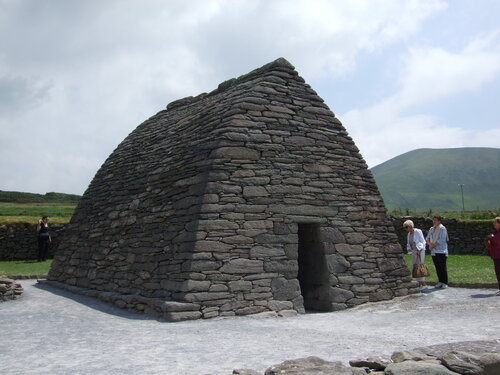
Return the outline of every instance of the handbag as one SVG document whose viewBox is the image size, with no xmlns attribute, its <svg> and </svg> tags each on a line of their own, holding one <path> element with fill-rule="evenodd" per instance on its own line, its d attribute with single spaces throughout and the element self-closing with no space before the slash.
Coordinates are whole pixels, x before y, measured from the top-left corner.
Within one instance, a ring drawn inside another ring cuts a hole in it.
<svg viewBox="0 0 500 375">
<path fill-rule="evenodd" d="M 417 264 L 413 265 L 412 276 L 413 278 L 417 278 L 426 277 L 430 275 L 427 265 L 420 263 L 422 264 Z"/>
</svg>

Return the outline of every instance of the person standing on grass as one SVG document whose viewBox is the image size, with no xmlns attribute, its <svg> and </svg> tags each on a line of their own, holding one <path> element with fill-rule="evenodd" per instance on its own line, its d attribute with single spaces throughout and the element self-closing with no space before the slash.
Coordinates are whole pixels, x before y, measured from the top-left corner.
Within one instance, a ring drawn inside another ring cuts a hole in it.
<svg viewBox="0 0 500 375">
<path fill-rule="evenodd" d="M 425 262 L 426 241 L 422 232 L 420 229 L 414 228 L 414 224 L 412 220 L 407 220 L 403 223 L 403 227 L 407 232 L 407 248 L 408 252 L 412 254 L 412 262 L 413 266 L 420 264 L 424 264 Z M 418 281 L 420 286 L 422 290 L 425 289 L 426 285 L 425 277 L 414 278 Z"/>
<path fill-rule="evenodd" d="M 51 243 L 51 237 L 48 228 L 49 228 L 48 224 L 48 220 L 49 220 L 48 216 L 43 216 L 39 221 L 37 226 L 38 238 L 38 261 L 41 262 L 45 261 L 47 257 L 50 243 Z"/>
<path fill-rule="evenodd" d="M 495 233 L 488 235 L 485 242 L 489 252 L 489 254 L 493 260 L 494 264 L 494 267 L 499 287 L 499 290 L 495 294 L 496 296 L 500 296 L 500 217 L 496 217 L 493 221 L 493 225 L 495 229 Z"/>
<path fill-rule="evenodd" d="M 437 215 L 433 217 L 433 226 L 430 228 L 426 238 L 427 243 L 431 252 L 432 258 L 438 278 L 438 283 L 436 284 L 436 288 L 444 289 L 448 287 L 448 276 L 446 263 L 448 255 L 448 244 L 447 246 L 448 236 L 447 230 L 441 222 L 443 217 Z"/>
</svg>

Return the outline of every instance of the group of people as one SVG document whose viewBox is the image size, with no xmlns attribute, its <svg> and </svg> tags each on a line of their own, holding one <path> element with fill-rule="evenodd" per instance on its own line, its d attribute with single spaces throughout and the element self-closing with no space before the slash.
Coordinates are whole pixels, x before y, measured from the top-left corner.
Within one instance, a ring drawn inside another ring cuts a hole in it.
<svg viewBox="0 0 500 375">
<path fill-rule="evenodd" d="M 430 250 L 438 279 L 438 283 L 434 287 L 444 289 L 448 287 L 448 274 L 447 270 L 448 244 L 449 239 L 446 227 L 442 223 L 442 217 L 438 215 L 433 217 L 433 225 L 429 230 L 425 237 L 420 229 L 414 227 L 414 223 L 410 220 L 406 220 L 402 225 L 407 232 L 407 251 L 412 254 L 412 262 L 414 267 L 421 264 L 425 264 L 426 247 Z M 485 241 L 489 254 L 493 260 L 494 266 L 499 288 L 495 295 L 500 296 L 500 217 L 496 217 L 492 222 L 496 233 L 488 235 Z M 415 277 L 416 281 L 418 281 L 422 290 L 426 290 L 426 284 L 425 277 Z"/>
</svg>

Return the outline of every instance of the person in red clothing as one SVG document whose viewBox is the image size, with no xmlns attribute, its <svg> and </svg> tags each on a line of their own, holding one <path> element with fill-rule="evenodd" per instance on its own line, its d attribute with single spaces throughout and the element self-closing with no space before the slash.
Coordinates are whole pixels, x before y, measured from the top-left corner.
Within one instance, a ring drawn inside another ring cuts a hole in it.
<svg viewBox="0 0 500 375">
<path fill-rule="evenodd" d="M 486 241 L 486 245 L 488 249 L 490 255 L 493 260 L 496 275 L 499 286 L 499 290 L 495 294 L 496 296 L 500 296 L 500 217 L 496 217 L 493 221 L 493 225 L 496 231 L 495 233 L 487 236 Z"/>
</svg>

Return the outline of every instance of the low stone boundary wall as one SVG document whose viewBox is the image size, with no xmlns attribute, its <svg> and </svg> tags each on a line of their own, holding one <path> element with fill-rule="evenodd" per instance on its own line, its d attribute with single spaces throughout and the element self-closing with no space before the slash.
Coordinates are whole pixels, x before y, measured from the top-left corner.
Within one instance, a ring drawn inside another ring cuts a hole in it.
<svg viewBox="0 0 500 375">
<path fill-rule="evenodd" d="M 35 225 L 26 223 L 18 223 L 14 224 L 6 224 L 0 225 L 0 261 L 13 260 L 30 260 L 37 259 L 37 238 Z M 450 239 L 449 246 L 450 254 L 486 254 L 486 249 L 484 245 L 484 237 L 493 231 L 491 222 L 464 222 L 454 219 L 443 219 L 443 224 L 447 227 Z M 412 220 L 417 228 L 422 229 L 425 236 L 432 225 L 432 219 L 420 217 L 390 217 L 403 249 L 406 249 L 406 232 L 402 226 L 403 222 L 408 219 Z M 54 253 L 58 246 L 62 234 L 66 226 L 65 224 L 52 224 L 50 227 L 52 242 L 49 252 L 49 258 L 52 258 Z"/>
<path fill-rule="evenodd" d="M 21 297 L 24 291 L 23 287 L 14 280 L 8 278 L 0 277 L 0 302 L 17 299 Z"/>
<path fill-rule="evenodd" d="M 477 255 L 486 254 L 486 249 L 484 245 L 484 239 L 487 234 L 494 232 L 493 227 L 491 222 L 465 222 L 454 219 L 443 219 L 442 224 L 448 229 L 449 241 L 448 246 L 450 254 L 475 254 Z M 416 227 L 422 230 L 425 236 L 432 225 L 432 218 L 412 217 L 391 217 L 394 226 L 400 242 L 403 248 L 406 249 L 407 233 L 403 228 L 403 222 L 409 219 L 413 221 Z"/>
<path fill-rule="evenodd" d="M 308 357 L 285 361 L 280 364 L 269 367 L 263 375 L 294 375 L 300 374 L 307 375 L 317 374 L 332 375 L 362 375 L 366 374 L 395 375 L 425 374 L 434 375 L 496 375 L 500 374 L 500 340 L 491 340 L 489 341 L 471 341 L 429 346 L 401 352 L 394 352 L 390 358 L 374 357 L 363 360 L 356 360 L 350 361 L 351 368 L 338 361 L 334 362 L 326 361 L 317 357 Z M 260 372 L 249 369 L 235 369 L 233 375 L 262 375 Z"/>
<path fill-rule="evenodd" d="M 33 260 L 38 258 L 38 247 L 36 225 L 27 223 L 17 223 L 13 224 L 0 224 L 0 261 L 23 260 Z M 49 224 L 49 226 L 52 242 L 49 251 L 48 257 L 53 258 L 54 253 L 58 246 L 60 241 L 61 235 L 64 230 L 66 225 L 62 224 Z"/>
</svg>

